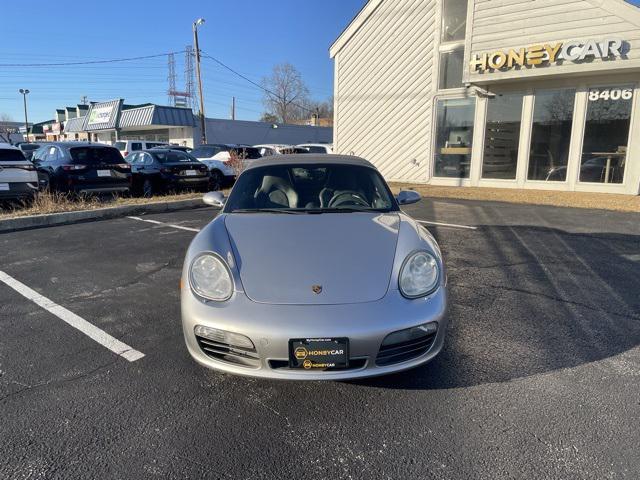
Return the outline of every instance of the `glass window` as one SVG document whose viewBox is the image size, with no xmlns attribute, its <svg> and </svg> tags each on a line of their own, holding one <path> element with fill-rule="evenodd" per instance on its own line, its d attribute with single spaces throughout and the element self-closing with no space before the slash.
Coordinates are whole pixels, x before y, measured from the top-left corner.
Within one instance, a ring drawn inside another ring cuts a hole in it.
<svg viewBox="0 0 640 480">
<path fill-rule="evenodd" d="M 461 49 L 450 52 L 444 52 L 440 54 L 440 68 L 439 89 L 461 88 L 463 86 L 462 79 L 464 56 L 464 49 Z"/>
<path fill-rule="evenodd" d="M 523 94 L 519 93 L 499 94 L 495 97 L 488 100 L 482 174 L 482 178 L 497 179 L 515 179 L 516 175 L 520 135 L 523 100 Z"/>
<path fill-rule="evenodd" d="M 471 160 L 473 129 L 475 110 L 475 98 L 466 98 L 468 99 L 439 100 L 437 106 L 436 142 L 434 175 L 438 177 L 469 178 L 469 172 Z"/>
<path fill-rule="evenodd" d="M 580 171 L 580 182 L 615 183 L 623 183 L 627 152 L 633 96 L 633 87 L 610 86 L 590 89 Z"/>
<path fill-rule="evenodd" d="M 123 164 L 123 159 L 120 153 L 116 148 L 110 147 L 76 147 L 70 149 L 70 154 L 74 164 L 92 165 L 101 164 Z"/>
<path fill-rule="evenodd" d="M 142 144 L 139 142 L 132 142 L 131 145 L 131 150 L 134 151 L 142 150 Z"/>
<path fill-rule="evenodd" d="M 25 158 L 24 154 L 19 149 L 0 148 L 0 163 L 5 162 L 11 162 L 20 161 L 24 162 Z"/>
<path fill-rule="evenodd" d="M 200 146 L 192 150 L 191 154 L 197 158 L 210 158 L 221 152 L 222 148 L 220 146 L 212 145 L 206 145 L 204 146 Z"/>
<path fill-rule="evenodd" d="M 532 129 L 530 154 L 529 159 L 528 180 L 557 181 L 566 181 L 567 167 L 571 137 L 575 96 L 575 90 L 567 89 L 565 90 L 553 90 L 539 91 L 535 93 L 534 114 Z"/>
<path fill-rule="evenodd" d="M 443 0 L 443 12 L 441 41 L 444 42 L 459 41 L 465 38 L 466 21 L 468 0 Z"/>
</svg>

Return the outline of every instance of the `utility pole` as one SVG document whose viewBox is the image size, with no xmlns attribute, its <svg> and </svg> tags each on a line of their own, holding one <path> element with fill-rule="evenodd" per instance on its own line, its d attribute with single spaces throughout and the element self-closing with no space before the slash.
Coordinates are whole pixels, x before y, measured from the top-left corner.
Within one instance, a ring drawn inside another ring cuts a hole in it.
<svg viewBox="0 0 640 480">
<path fill-rule="evenodd" d="M 232 120 L 235 120 L 236 116 L 236 99 L 234 95 L 232 98 L 231 117 Z"/>
<path fill-rule="evenodd" d="M 23 96 L 24 109 L 25 119 L 25 124 L 26 140 L 28 144 L 29 142 L 29 134 L 28 123 L 27 108 L 27 104 L 26 95 L 30 93 L 31 92 L 27 89 L 19 89 L 19 94 L 20 92 Z"/>
<path fill-rule="evenodd" d="M 199 114 L 200 118 L 201 138 L 201 143 L 207 143 L 205 114 L 203 93 L 201 75 L 201 67 L 200 65 L 201 59 L 198 38 L 198 27 L 206 22 L 203 18 L 198 18 L 193 24 L 194 42 L 196 57 L 196 68 L 197 72 L 200 103 L 200 109 Z"/>
<path fill-rule="evenodd" d="M 87 105 L 88 101 L 88 99 L 86 95 L 85 95 L 81 97 L 81 104 L 83 105 Z"/>
</svg>

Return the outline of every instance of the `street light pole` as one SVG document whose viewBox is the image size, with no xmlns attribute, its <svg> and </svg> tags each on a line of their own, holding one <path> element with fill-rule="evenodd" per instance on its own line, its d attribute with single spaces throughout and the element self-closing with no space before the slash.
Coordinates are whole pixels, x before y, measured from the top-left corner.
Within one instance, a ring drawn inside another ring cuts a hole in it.
<svg viewBox="0 0 640 480">
<path fill-rule="evenodd" d="M 24 109 L 25 121 L 25 126 L 26 140 L 28 144 L 29 142 L 29 136 L 28 123 L 27 106 L 26 95 L 30 93 L 31 92 L 27 89 L 19 89 L 19 94 L 20 92 L 23 96 Z"/>
<path fill-rule="evenodd" d="M 206 125 L 204 103 L 201 75 L 201 67 L 200 65 L 201 59 L 198 38 L 198 26 L 204 24 L 205 20 L 202 18 L 198 18 L 193 24 L 194 43 L 196 59 L 196 65 L 200 102 L 200 110 L 199 114 L 200 118 L 201 138 L 201 143 L 207 144 Z"/>
</svg>

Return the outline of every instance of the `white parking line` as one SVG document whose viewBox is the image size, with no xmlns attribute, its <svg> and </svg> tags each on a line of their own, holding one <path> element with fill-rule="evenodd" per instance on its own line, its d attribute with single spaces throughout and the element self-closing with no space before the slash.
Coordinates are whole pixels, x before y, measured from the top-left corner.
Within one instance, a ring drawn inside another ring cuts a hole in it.
<svg viewBox="0 0 640 480">
<path fill-rule="evenodd" d="M 144 357 L 145 355 L 113 337 L 84 319 L 40 294 L 22 283 L 16 280 L 4 272 L 0 271 L 0 280 L 13 289 L 42 308 L 46 310 L 108 349 L 132 363 Z"/>
<path fill-rule="evenodd" d="M 129 216 L 127 218 L 134 220 L 150 223 L 163 226 L 187 231 L 196 232 L 200 232 L 200 229 L 171 224 L 158 221 L 149 219 L 144 219 L 139 217 Z"/>
<path fill-rule="evenodd" d="M 436 222 L 423 220 L 416 220 L 417 222 L 422 224 L 439 226 L 451 228 L 465 229 L 472 230 L 476 230 L 479 228 L 478 227 L 462 225 L 453 224 Z"/>
</svg>

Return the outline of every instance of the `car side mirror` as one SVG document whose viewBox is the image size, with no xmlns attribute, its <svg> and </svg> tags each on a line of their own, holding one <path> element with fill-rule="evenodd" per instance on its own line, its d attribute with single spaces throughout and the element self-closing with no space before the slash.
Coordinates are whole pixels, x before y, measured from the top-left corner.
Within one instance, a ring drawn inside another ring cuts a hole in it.
<svg viewBox="0 0 640 480">
<path fill-rule="evenodd" d="M 226 199 L 223 193 L 219 191 L 210 192 L 206 193 L 203 197 L 203 202 L 208 205 L 215 207 L 222 208 L 226 201 Z"/>
<path fill-rule="evenodd" d="M 418 192 L 410 190 L 403 190 L 395 197 L 399 205 L 407 205 L 416 203 L 421 200 L 421 196 Z"/>
</svg>

